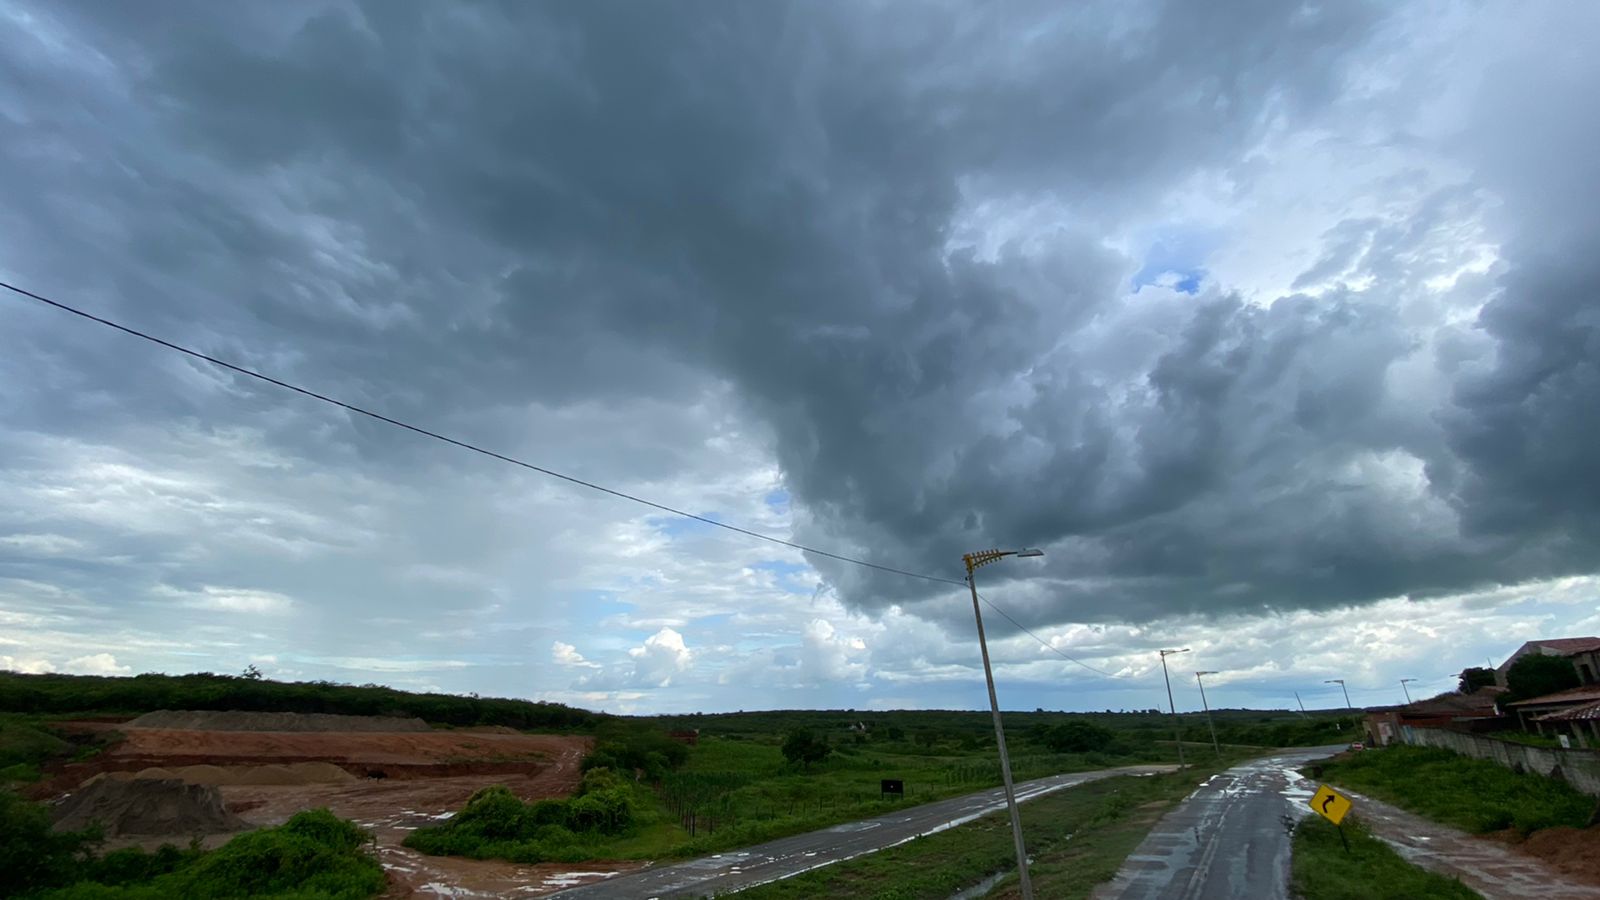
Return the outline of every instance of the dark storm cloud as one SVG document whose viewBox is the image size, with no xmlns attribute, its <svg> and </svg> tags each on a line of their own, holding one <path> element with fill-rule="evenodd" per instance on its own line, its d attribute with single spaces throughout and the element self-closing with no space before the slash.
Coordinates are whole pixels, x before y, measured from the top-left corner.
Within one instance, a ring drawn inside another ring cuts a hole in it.
<svg viewBox="0 0 1600 900">
<path fill-rule="evenodd" d="M 798 537 L 893 565 L 948 574 L 962 551 L 992 544 L 1051 543 L 1053 587 L 1025 611 L 1034 620 L 1339 603 L 1575 569 L 1578 560 L 1549 543 L 1594 526 L 1594 487 L 1560 490 L 1596 465 L 1569 448 L 1595 425 L 1593 300 L 1581 271 L 1522 259 L 1482 322 L 1502 348 L 1497 367 L 1462 384 L 1446 432 L 1389 401 L 1388 373 L 1414 349 L 1413 331 L 1395 309 L 1332 292 L 1255 307 L 1216 287 L 1196 297 L 1123 296 L 1141 262 L 1107 248 L 1098 237 L 1198 172 L 1229 172 L 1266 132 L 1314 119 L 1339 96 L 1378 21 L 1371 5 L 1263 3 L 1077 6 L 855 4 L 443 5 L 380 3 L 352 6 L 43 9 L 39 14 L 125 67 L 129 83 L 79 92 L 37 60 L 8 63 L 66 105 L 7 125 L 31 136 L 5 145 L 7 168 L 44 174 L 25 214 L 54 232 L 27 245 L 54 282 L 138 306 L 143 320 L 204 337 L 234 357 L 292 335 L 293 352 L 257 361 L 400 414 L 630 395 L 683 401 L 712 380 L 731 382 L 746 410 L 766 425 L 800 517 Z M 985 204 L 1031 198 L 1058 204 L 1063 226 L 1040 246 L 1004 245 L 992 254 L 955 245 Z M 1353 218 L 1295 287 L 1311 287 L 1363 266 L 1376 273 L 1418 236 Z M 926 587 L 814 561 L 851 603 L 869 608 L 925 595 Z M 1450 492 L 1390 484 L 1386 473 L 1414 461 L 1463 480 Z M 79 162 L 42 162 L 111 122 L 127 125 Z M 89 194 L 105 225 L 87 234 L 70 195 Z M 404 452 L 368 434 L 361 452 L 405 463 Z M 116 248 L 92 273 L 75 265 L 91 246 Z M 1464 536 L 1436 528 L 1451 508 L 1471 527 Z"/>
</svg>

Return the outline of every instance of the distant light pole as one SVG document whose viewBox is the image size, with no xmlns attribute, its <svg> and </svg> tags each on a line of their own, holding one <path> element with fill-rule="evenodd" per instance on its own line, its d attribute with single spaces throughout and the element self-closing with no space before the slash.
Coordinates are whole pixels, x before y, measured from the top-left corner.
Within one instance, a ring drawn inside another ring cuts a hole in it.
<svg viewBox="0 0 1600 900">
<path fill-rule="evenodd" d="M 978 568 L 1007 556 L 1026 557 L 1041 557 L 1044 551 L 1036 549 L 1022 549 L 1014 551 L 993 549 L 963 554 L 972 599 L 988 693 L 997 740 L 1005 793 L 1015 845 L 1021 891 L 1024 900 L 1033 900 L 1033 896 L 1022 829 L 1002 723 L 976 588 L 974 571 Z"/>
<path fill-rule="evenodd" d="M 1204 671 L 1197 671 L 1195 675 L 1199 686 L 1208 725 L 1212 737 L 1214 748 L 1219 759 L 1221 758 L 1220 747 L 1204 690 L 1202 676 L 1219 674 L 1215 671 L 1208 670 Z"/>
<path fill-rule="evenodd" d="M 1163 649 L 1159 651 L 1163 668 L 1163 673 L 1169 700 L 1169 708 L 1173 717 L 1174 731 L 1178 754 L 1180 768 L 1185 766 L 1180 727 L 1175 708 L 1166 661 L 1166 656 L 1189 652 L 1189 648 L 1182 649 Z"/>
<path fill-rule="evenodd" d="M 1408 682 L 1415 682 L 1419 680 L 1415 678 L 1403 678 L 1399 680 L 1405 694 L 1407 703 L 1408 705 L 1413 703 L 1409 690 L 1406 686 Z"/>
<path fill-rule="evenodd" d="M 1353 705 L 1350 700 L 1344 679 L 1329 679 L 1323 683 L 1336 683 L 1340 686 L 1347 704 L 1346 709 L 1353 710 Z"/>
</svg>

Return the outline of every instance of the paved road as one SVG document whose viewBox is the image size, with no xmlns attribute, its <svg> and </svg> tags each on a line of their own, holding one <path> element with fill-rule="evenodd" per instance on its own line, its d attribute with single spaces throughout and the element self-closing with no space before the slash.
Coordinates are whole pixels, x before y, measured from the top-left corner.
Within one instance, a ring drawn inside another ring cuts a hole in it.
<svg viewBox="0 0 1600 900">
<path fill-rule="evenodd" d="M 652 868 L 553 894 L 565 900 L 604 898 L 608 900 L 645 900 L 729 893 L 891 847 L 917 837 L 941 831 L 1004 808 L 1003 791 L 999 788 L 962 797 L 898 810 L 893 813 L 675 865 Z M 1054 791 L 1114 775 L 1147 774 L 1175 768 L 1171 766 L 1136 766 L 1048 777 L 1016 785 L 1020 802 Z"/>
<path fill-rule="evenodd" d="M 1294 770 L 1308 761 L 1328 756 L 1343 749 L 1343 745 L 1281 753 L 1239 765 L 1209 779 L 1178 807 L 1163 818 L 1127 860 L 1111 883 L 1093 893 L 1094 900 L 1284 900 L 1287 895 L 1292 840 L 1283 817 L 1298 818 L 1310 812 L 1306 804 L 1315 788 Z"/>
</svg>

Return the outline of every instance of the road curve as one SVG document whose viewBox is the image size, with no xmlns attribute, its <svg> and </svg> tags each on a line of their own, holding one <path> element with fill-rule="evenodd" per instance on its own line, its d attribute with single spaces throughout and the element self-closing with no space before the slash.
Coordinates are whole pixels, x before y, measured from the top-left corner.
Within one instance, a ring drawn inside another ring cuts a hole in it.
<svg viewBox="0 0 1600 900">
<path fill-rule="evenodd" d="M 551 896 L 572 900 L 601 897 L 610 900 L 645 900 L 725 894 L 777 880 L 887 848 L 912 839 L 957 826 L 989 813 L 1005 809 L 1003 791 L 998 788 L 961 797 L 898 810 L 892 813 L 674 865 L 655 867 L 564 891 Z M 1139 775 L 1171 770 L 1174 766 L 1134 766 L 1047 777 L 1016 785 L 1019 803 L 1061 789 L 1116 775 Z"/>
<path fill-rule="evenodd" d="M 1290 827 L 1309 811 L 1306 805 L 1314 787 L 1294 770 L 1299 766 L 1345 749 L 1340 745 L 1282 752 L 1241 764 L 1212 777 L 1162 819 L 1128 858 L 1112 881 L 1093 893 L 1094 900 L 1286 900 L 1292 843 Z"/>
</svg>

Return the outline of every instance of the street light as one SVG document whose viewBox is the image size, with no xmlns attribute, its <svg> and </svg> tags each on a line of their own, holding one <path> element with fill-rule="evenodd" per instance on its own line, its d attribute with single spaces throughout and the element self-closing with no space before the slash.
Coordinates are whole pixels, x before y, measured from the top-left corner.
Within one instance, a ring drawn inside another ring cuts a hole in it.
<svg viewBox="0 0 1600 900">
<path fill-rule="evenodd" d="M 1163 668 L 1163 673 L 1169 700 L 1169 707 L 1173 718 L 1175 739 L 1177 747 L 1180 768 L 1184 767 L 1185 763 L 1179 721 L 1177 717 L 1166 662 L 1166 656 L 1189 652 L 1189 648 L 1181 649 L 1163 649 L 1159 651 Z"/>
<path fill-rule="evenodd" d="M 1202 676 L 1219 674 L 1215 671 L 1208 670 L 1204 671 L 1196 671 L 1195 676 L 1199 685 L 1202 701 L 1213 742 L 1214 748 L 1219 759 L 1221 758 L 1220 748 L 1204 690 Z"/>
<path fill-rule="evenodd" d="M 992 549 L 963 554 L 972 599 L 987 687 L 996 734 L 1005 794 L 1008 807 L 1017 858 L 1021 891 L 1024 900 L 1033 900 L 1033 896 L 1019 812 L 1015 794 L 1009 760 L 980 610 L 974 573 L 977 568 L 1008 556 L 1023 558 L 1044 556 L 1040 549 L 1021 549 L 1014 551 Z"/>
<path fill-rule="evenodd" d="M 1323 683 L 1336 683 L 1340 686 L 1346 700 L 1346 710 L 1353 710 L 1353 704 L 1351 703 L 1345 683 L 1344 679 L 1329 679 Z"/>
<path fill-rule="evenodd" d="M 1419 681 L 1415 678 L 1403 678 L 1399 680 L 1405 694 L 1407 703 L 1408 705 L 1412 703 L 1412 699 L 1409 693 L 1409 689 L 1406 687 L 1407 683 Z"/>
</svg>

